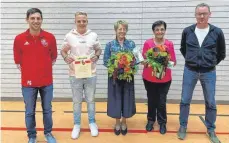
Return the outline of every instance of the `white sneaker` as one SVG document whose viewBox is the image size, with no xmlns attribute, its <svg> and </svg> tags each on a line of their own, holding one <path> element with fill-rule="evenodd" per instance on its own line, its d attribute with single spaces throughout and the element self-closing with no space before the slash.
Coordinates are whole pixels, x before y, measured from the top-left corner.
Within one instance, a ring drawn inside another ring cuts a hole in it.
<svg viewBox="0 0 229 143">
<path fill-rule="evenodd" d="M 72 139 L 77 139 L 79 137 L 80 131 L 80 125 L 75 124 L 73 128 L 72 133 L 71 135 Z"/>
<path fill-rule="evenodd" d="M 91 136 L 95 137 L 98 136 L 98 132 L 99 134 L 98 129 L 98 125 L 97 127 L 96 123 L 90 123 L 89 126 L 91 132 Z"/>
</svg>

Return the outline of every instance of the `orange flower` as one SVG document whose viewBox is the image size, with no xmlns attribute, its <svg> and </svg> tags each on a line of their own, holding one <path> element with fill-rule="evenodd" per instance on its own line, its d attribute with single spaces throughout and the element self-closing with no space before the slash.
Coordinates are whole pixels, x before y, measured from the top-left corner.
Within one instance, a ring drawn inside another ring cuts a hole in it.
<svg viewBox="0 0 229 143">
<path fill-rule="evenodd" d="M 120 64 L 124 64 L 124 62 L 121 58 L 118 62 Z"/>
<path fill-rule="evenodd" d="M 124 61 L 128 60 L 127 59 L 127 58 L 124 54 L 122 57 L 123 62 Z"/>
<path fill-rule="evenodd" d="M 156 57 L 160 54 L 158 52 L 154 52 L 154 57 Z"/>
<path fill-rule="evenodd" d="M 129 65 L 130 63 L 128 61 L 124 61 L 124 65 Z"/>
<path fill-rule="evenodd" d="M 131 68 L 128 67 L 124 68 L 125 73 L 126 72 L 129 72 L 131 70 L 129 69 Z"/>
<path fill-rule="evenodd" d="M 166 47 L 163 45 L 158 45 L 155 47 L 158 47 L 161 52 L 162 52 L 166 51 Z"/>
</svg>

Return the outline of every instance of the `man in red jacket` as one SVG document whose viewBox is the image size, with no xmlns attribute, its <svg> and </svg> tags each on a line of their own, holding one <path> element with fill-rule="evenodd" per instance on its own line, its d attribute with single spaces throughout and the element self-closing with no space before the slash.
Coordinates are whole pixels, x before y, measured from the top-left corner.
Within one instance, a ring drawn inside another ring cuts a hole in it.
<svg viewBox="0 0 229 143">
<path fill-rule="evenodd" d="M 42 12 L 36 8 L 32 8 L 27 11 L 27 15 L 26 20 L 29 25 L 29 29 L 15 37 L 13 51 L 14 49 L 14 61 L 21 73 L 22 94 L 24 99 L 25 107 L 25 120 L 29 139 L 28 143 L 36 143 L 36 135 L 37 133 L 35 127 L 36 127 L 35 114 L 36 103 L 38 92 L 40 93 L 41 100 L 42 104 L 43 114 L 44 132 L 46 140 L 50 143 L 56 143 L 55 139 L 51 133 L 53 124 L 52 117 L 52 107 L 51 103 L 53 98 L 53 87 L 52 66 L 55 62 L 57 57 L 57 51 L 56 40 L 53 34 L 47 32 L 41 29 L 42 21 L 43 21 Z"/>
</svg>

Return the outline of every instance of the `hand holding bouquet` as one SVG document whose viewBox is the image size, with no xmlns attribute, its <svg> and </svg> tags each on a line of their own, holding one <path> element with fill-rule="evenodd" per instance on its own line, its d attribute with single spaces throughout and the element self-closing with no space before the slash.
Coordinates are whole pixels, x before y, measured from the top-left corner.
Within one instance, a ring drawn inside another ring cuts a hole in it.
<svg viewBox="0 0 229 143">
<path fill-rule="evenodd" d="M 109 77 L 113 77 L 114 81 L 117 79 L 121 80 L 125 80 L 129 82 L 132 81 L 132 77 L 137 71 L 136 59 L 135 58 L 132 52 L 128 51 L 121 51 L 112 55 L 108 61 L 108 73 Z"/>
</svg>

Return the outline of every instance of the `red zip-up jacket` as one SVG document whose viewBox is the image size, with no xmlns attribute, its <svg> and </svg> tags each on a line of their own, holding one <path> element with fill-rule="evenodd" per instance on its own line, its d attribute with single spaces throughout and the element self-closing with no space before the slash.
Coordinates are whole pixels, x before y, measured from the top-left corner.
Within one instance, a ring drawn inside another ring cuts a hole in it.
<svg viewBox="0 0 229 143">
<path fill-rule="evenodd" d="M 43 30 L 42 29 L 39 35 L 40 36 L 32 36 L 29 31 L 29 28 L 28 30 L 16 36 L 13 49 L 14 51 L 14 58 L 15 64 L 20 64 L 21 68 L 21 82 L 22 86 L 27 87 L 40 87 L 49 85 L 53 83 L 52 70 L 52 62 L 53 64 L 56 60 L 57 56 L 57 51 L 56 40 L 53 34 L 47 32 Z"/>
</svg>

